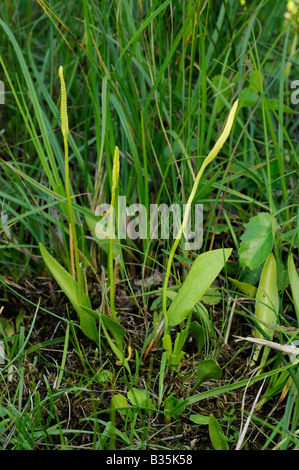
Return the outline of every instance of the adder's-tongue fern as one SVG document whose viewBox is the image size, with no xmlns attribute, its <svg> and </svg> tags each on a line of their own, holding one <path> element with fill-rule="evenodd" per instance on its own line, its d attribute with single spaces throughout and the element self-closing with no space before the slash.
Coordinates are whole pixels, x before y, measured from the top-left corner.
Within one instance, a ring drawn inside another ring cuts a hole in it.
<svg viewBox="0 0 299 470">
<path fill-rule="evenodd" d="M 65 188 L 68 207 L 69 216 L 70 220 L 70 239 L 73 243 L 75 262 L 76 265 L 77 279 L 79 287 L 79 299 L 81 303 L 82 297 L 82 293 L 84 289 L 84 282 L 81 268 L 79 258 L 78 246 L 74 218 L 73 210 L 71 201 L 71 197 L 69 177 L 69 169 L 68 146 L 67 138 L 69 131 L 68 121 L 67 102 L 67 98 L 65 82 L 63 72 L 63 68 L 61 65 L 59 68 L 59 76 L 61 84 L 61 128 L 63 136 L 64 141 L 65 163 Z M 74 268 L 72 265 L 73 275 L 75 278 Z M 72 257 L 72 246 L 70 246 L 71 255 Z"/>
<path fill-rule="evenodd" d="M 223 146 L 229 135 L 234 121 L 235 116 L 238 106 L 238 100 L 236 100 L 233 105 L 230 111 L 228 116 L 227 121 L 221 134 L 214 146 L 208 155 L 205 159 L 197 175 L 195 180 L 189 197 L 187 202 L 187 206 L 179 232 L 173 245 L 169 256 L 163 288 L 163 310 L 165 326 L 165 331 L 167 331 L 168 323 L 166 302 L 167 300 L 167 294 L 168 282 L 172 263 L 175 252 L 186 227 L 188 220 L 190 209 L 197 190 L 198 185 L 205 169 L 213 160 L 218 154 Z"/>
</svg>

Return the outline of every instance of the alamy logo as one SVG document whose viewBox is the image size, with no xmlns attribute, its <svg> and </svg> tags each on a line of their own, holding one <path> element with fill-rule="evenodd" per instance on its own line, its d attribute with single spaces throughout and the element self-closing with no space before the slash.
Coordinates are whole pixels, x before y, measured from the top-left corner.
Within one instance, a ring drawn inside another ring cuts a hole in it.
<svg viewBox="0 0 299 470">
<path fill-rule="evenodd" d="M 5 104 L 5 89 L 4 82 L 2 81 L 0 81 L 0 105 L 3 104 Z"/>
<path fill-rule="evenodd" d="M 292 92 L 291 97 L 291 103 L 295 105 L 297 105 L 299 102 L 299 80 L 296 80 L 292 81 L 290 86 L 291 86 L 292 89 L 294 89 L 296 90 Z"/>
<path fill-rule="evenodd" d="M 97 223 L 95 229 L 95 236 L 99 239 L 116 239 L 120 240 L 128 238 L 132 240 L 141 239 L 170 239 L 170 235 L 175 239 L 180 238 L 180 230 L 185 214 L 187 214 L 185 228 L 182 235 L 185 242 L 184 248 L 187 250 L 197 250 L 201 248 L 203 239 L 202 235 L 203 231 L 203 204 L 195 204 L 192 212 L 190 204 L 173 204 L 169 206 L 166 204 L 150 204 L 149 209 L 149 215 L 145 206 L 141 204 L 133 204 L 128 207 L 126 207 L 126 196 L 118 196 L 117 224 L 114 211 L 110 204 L 101 204 L 96 208 L 95 215 L 102 217 Z M 109 221 L 111 214 L 113 214 L 112 232 Z"/>
</svg>

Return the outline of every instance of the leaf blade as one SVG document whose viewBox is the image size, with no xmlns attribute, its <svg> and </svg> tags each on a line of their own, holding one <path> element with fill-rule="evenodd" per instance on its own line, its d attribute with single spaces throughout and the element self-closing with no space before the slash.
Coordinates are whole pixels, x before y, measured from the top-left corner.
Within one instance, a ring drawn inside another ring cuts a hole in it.
<svg viewBox="0 0 299 470">
<path fill-rule="evenodd" d="M 42 257 L 47 267 L 64 293 L 69 299 L 80 318 L 80 325 L 83 332 L 87 337 L 97 342 L 99 338 L 98 331 L 96 325 L 95 319 L 90 316 L 79 304 L 79 291 L 78 284 L 74 278 L 53 258 L 44 246 L 40 242 L 39 246 Z M 83 300 L 88 296 L 84 296 Z"/>
<path fill-rule="evenodd" d="M 248 267 L 252 270 L 254 270 L 264 262 L 269 255 L 272 249 L 274 240 L 274 236 L 277 224 L 276 219 L 272 216 L 270 214 L 261 212 L 258 215 L 251 218 L 247 225 L 244 233 L 241 237 L 242 241 L 238 252 L 241 266 L 244 267 Z"/>
<path fill-rule="evenodd" d="M 226 437 L 224 434 L 220 425 L 212 413 L 209 417 L 209 433 L 212 444 L 215 450 L 229 450 L 228 442 Z"/>
<path fill-rule="evenodd" d="M 175 326 L 182 322 L 195 305 L 197 304 L 220 272 L 231 253 L 233 249 L 219 249 L 204 253 L 198 256 L 194 262 L 183 285 L 171 304 L 167 312 L 168 318 L 169 326 Z"/>
</svg>

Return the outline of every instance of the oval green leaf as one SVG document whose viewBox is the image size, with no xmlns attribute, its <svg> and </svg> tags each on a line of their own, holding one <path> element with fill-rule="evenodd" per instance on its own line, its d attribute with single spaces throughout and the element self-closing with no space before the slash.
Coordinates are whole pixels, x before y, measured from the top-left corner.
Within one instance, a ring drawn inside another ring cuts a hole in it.
<svg viewBox="0 0 299 470">
<path fill-rule="evenodd" d="M 167 313 L 169 326 L 175 326 L 182 322 L 193 308 L 200 300 L 206 292 L 220 272 L 231 253 L 233 249 L 219 249 L 206 252 L 197 257 L 192 266 L 183 285 L 171 304 Z"/>
<path fill-rule="evenodd" d="M 279 301 L 277 283 L 277 276 L 276 261 L 272 252 L 268 257 L 264 265 L 262 272 L 256 296 L 256 302 L 255 315 L 261 322 L 260 327 L 270 339 L 274 336 L 274 331 L 272 327 L 276 325 L 279 306 Z M 256 338 L 264 338 L 263 334 L 255 327 L 254 331 Z M 269 329 L 266 325 L 269 325 Z"/>
<path fill-rule="evenodd" d="M 258 215 L 251 218 L 247 225 L 244 233 L 241 237 L 241 242 L 239 250 L 240 263 L 242 267 L 248 267 L 252 270 L 254 270 L 264 262 L 269 255 L 272 249 L 274 240 L 274 236 L 277 224 L 276 219 L 267 213 L 259 213 Z"/>
<path fill-rule="evenodd" d="M 212 444 L 214 449 L 217 450 L 229 450 L 228 442 L 226 437 L 224 434 L 220 425 L 212 413 L 209 418 L 209 433 Z"/>
<path fill-rule="evenodd" d="M 218 363 L 215 360 L 211 359 L 207 359 L 205 360 L 199 361 L 198 366 L 198 378 L 195 384 L 192 389 L 192 392 L 201 384 L 209 380 L 214 379 L 221 379 L 222 375 L 222 370 Z"/>
<path fill-rule="evenodd" d="M 128 397 L 131 402 L 136 406 L 139 408 L 145 409 L 152 408 L 154 407 L 153 403 L 147 391 L 142 389 L 138 389 L 134 387 L 132 387 L 128 392 Z"/>
</svg>

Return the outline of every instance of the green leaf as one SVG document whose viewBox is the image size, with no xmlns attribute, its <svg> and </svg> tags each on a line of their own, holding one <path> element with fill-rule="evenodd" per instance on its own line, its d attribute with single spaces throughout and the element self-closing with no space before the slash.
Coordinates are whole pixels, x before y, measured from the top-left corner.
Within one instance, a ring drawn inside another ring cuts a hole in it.
<svg viewBox="0 0 299 470">
<path fill-rule="evenodd" d="M 74 278 L 52 257 L 44 246 L 40 243 L 39 245 L 41 254 L 46 265 L 49 270 L 62 290 L 69 299 L 80 318 L 80 325 L 83 332 L 87 337 L 97 342 L 99 339 L 98 329 L 97 328 L 95 319 L 90 316 L 79 304 L 79 293 L 78 284 Z M 89 297 L 85 294 L 83 297 L 84 306 L 90 307 Z"/>
<path fill-rule="evenodd" d="M 164 337 L 162 339 L 163 346 L 165 350 L 167 352 L 168 360 L 172 354 L 172 345 L 171 336 L 169 335 L 164 335 Z"/>
<path fill-rule="evenodd" d="M 205 342 L 205 331 L 203 327 L 196 321 L 193 321 L 190 326 L 190 330 L 191 330 L 195 338 L 197 344 L 198 350 L 198 354 L 200 354 L 204 346 Z"/>
<path fill-rule="evenodd" d="M 239 291 L 248 296 L 251 297 L 255 298 L 256 293 L 257 291 L 257 287 L 251 284 L 245 283 L 229 277 L 228 278 L 239 290 Z"/>
<path fill-rule="evenodd" d="M 13 324 L 9 320 L 4 318 L 0 318 L 0 322 L 4 331 L 6 337 L 11 337 L 14 335 L 15 331 Z"/>
<path fill-rule="evenodd" d="M 177 419 L 180 417 L 181 413 L 180 411 L 174 413 L 173 411 L 183 400 L 183 398 L 179 398 L 179 399 L 172 395 L 169 395 L 164 401 L 164 410 L 166 414 L 168 419 L 172 418 L 176 420 Z"/>
<path fill-rule="evenodd" d="M 264 262 L 271 252 L 273 245 L 275 232 L 277 225 L 276 219 L 267 213 L 259 213 L 258 215 L 251 218 L 247 225 L 244 233 L 241 237 L 242 241 L 238 253 L 239 253 L 240 263 L 242 267 L 248 267 L 252 270 L 254 270 Z"/>
<path fill-rule="evenodd" d="M 173 352 L 170 359 L 170 365 L 176 366 L 177 365 L 181 362 L 183 358 L 185 353 L 182 351 L 182 347 L 183 347 L 186 340 L 189 329 L 188 327 L 180 332 L 177 332 L 177 333 L 173 348 Z"/>
<path fill-rule="evenodd" d="M 254 326 L 254 336 L 263 340 L 265 336 L 271 340 L 274 335 L 274 328 L 277 324 L 279 306 L 279 300 L 277 282 L 277 272 L 275 259 L 273 253 L 271 253 L 264 264 L 256 296 L 256 300 L 255 317 L 260 320 L 259 324 Z M 260 364 L 262 367 L 265 363 L 270 350 L 265 346 Z M 256 349 L 253 359 L 253 364 L 257 361 L 261 348 L 260 344 Z"/>
<path fill-rule="evenodd" d="M 264 79 L 263 75 L 260 71 L 256 70 L 257 71 L 251 71 L 249 75 L 249 80 L 250 84 L 249 85 L 249 89 L 254 91 L 257 92 L 262 93 L 263 91 L 263 85 Z"/>
<path fill-rule="evenodd" d="M 112 334 L 118 348 L 122 351 L 123 351 L 123 340 L 126 333 L 126 330 L 118 323 L 114 320 L 112 318 L 93 310 L 92 308 L 86 306 L 82 306 L 83 309 L 90 315 L 94 318 L 100 320 L 98 321 L 102 321 L 105 326 L 110 332 Z"/>
<path fill-rule="evenodd" d="M 202 302 L 206 304 L 207 305 L 217 305 L 221 300 L 222 299 L 221 294 L 219 290 L 216 286 L 211 286 L 207 291 L 205 295 L 202 298 Z"/>
<path fill-rule="evenodd" d="M 126 397 L 120 394 L 117 394 L 113 396 L 111 400 L 111 407 L 117 410 L 123 418 L 125 418 L 131 410 Z"/>
<path fill-rule="evenodd" d="M 154 406 L 152 400 L 151 400 L 147 391 L 142 389 L 138 389 L 134 387 L 133 387 L 129 390 L 128 395 L 128 397 L 131 402 L 136 406 L 139 408 L 147 409 L 149 408 L 153 408 Z"/>
<path fill-rule="evenodd" d="M 294 304 L 297 317 L 297 327 L 299 327 L 299 277 L 296 270 L 294 262 L 293 255 L 291 254 L 288 259 L 288 271 L 290 283 L 292 294 Z"/>
<path fill-rule="evenodd" d="M 190 414 L 189 419 L 196 424 L 201 425 L 208 425 L 209 423 L 210 417 L 205 415 L 198 414 L 196 415 L 191 415 Z"/>
<path fill-rule="evenodd" d="M 226 437 L 224 434 L 220 425 L 212 413 L 209 418 L 209 433 L 212 444 L 214 449 L 217 450 L 229 450 L 228 442 Z"/>
<path fill-rule="evenodd" d="M 22 309 L 17 316 L 16 321 L 16 331 L 19 332 L 20 328 L 21 325 L 24 319 L 26 312 L 26 311 Z"/>
<path fill-rule="evenodd" d="M 220 272 L 231 253 L 232 249 L 219 249 L 203 253 L 198 256 L 194 262 L 180 290 L 172 302 L 167 313 L 169 326 L 175 326 L 182 322 L 193 308 L 201 299 L 217 276 Z"/>
<path fill-rule="evenodd" d="M 254 107 L 260 97 L 260 95 L 254 91 L 248 88 L 246 88 L 240 92 L 240 107 Z"/>
<path fill-rule="evenodd" d="M 195 318 L 197 318 L 200 322 L 200 324 L 204 324 L 204 327 L 208 335 L 213 335 L 213 325 L 208 311 L 204 304 L 201 301 L 197 303 L 192 312 Z"/>
<path fill-rule="evenodd" d="M 275 259 L 272 252 L 268 257 L 264 265 L 262 272 L 256 296 L 256 301 L 255 316 L 263 322 L 260 327 L 271 340 L 274 334 L 274 330 L 265 326 L 264 324 L 274 326 L 277 324 L 277 316 L 279 308 L 279 301 L 277 283 L 277 272 Z M 255 327 L 255 336 L 259 338 L 264 338 L 263 334 Z"/>
<path fill-rule="evenodd" d="M 222 370 L 216 360 L 208 359 L 206 360 L 199 361 L 198 366 L 198 378 L 195 385 L 193 386 L 192 391 L 193 392 L 198 386 L 206 381 L 213 379 L 221 379 L 222 375 Z"/>
<path fill-rule="evenodd" d="M 263 91 L 263 84 L 264 78 L 260 71 L 252 71 L 249 75 L 249 86 L 240 91 L 240 107 L 254 107 L 257 103 L 260 98 Z M 261 100 L 260 103 L 261 105 Z"/>
</svg>

